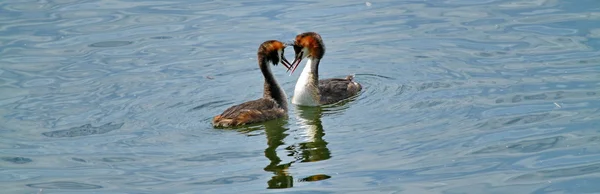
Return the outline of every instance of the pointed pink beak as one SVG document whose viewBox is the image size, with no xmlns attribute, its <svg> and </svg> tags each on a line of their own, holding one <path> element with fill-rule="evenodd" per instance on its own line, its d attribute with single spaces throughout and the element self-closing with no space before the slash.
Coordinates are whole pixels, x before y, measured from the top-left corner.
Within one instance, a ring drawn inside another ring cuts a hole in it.
<svg viewBox="0 0 600 194">
<path fill-rule="evenodd" d="M 303 52 L 300 52 L 295 58 L 291 65 L 291 68 L 288 68 L 288 72 L 289 71 L 291 70 L 290 77 L 299 65 L 303 58 Z"/>
<path fill-rule="evenodd" d="M 282 56 L 282 60 L 281 62 L 288 70 L 288 72 L 291 67 L 292 69 L 292 67 L 290 63 L 285 57 L 286 56 Z"/>
</svg>

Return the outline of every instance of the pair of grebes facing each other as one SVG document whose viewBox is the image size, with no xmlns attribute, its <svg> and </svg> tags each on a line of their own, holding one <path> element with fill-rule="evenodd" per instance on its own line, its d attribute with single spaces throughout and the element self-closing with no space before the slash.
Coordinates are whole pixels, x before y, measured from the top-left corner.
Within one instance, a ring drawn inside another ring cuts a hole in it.
<svg viewBox="0 0 600 194">
<path fill-rule="evenodd" d="M 336 78 L 319 80 L 318 73 L 318 69 L 319 63 L 325 53 L 325 47 L 320 35 L 314 32 L 306 32 L 296 36 L 295 40 L 290 46 L 294 46 L 295 56 L 294 61 L 290 64 L 284 56 L 284 48 L 289 45 L 276 40 L 270 40 L 263 43 L 259 46 L 257 54 L 258 64 L 264 77 L 264 93 L 262 98 L 233 106 L 227 109 L 221 114 L 214 117 L 212 123 L 214 127 L 235 127 L 244 125 L 257 123 L 280 118 L 287 117 L 288 107 L 287 97 L 284 91 L 280 87 L 272 73 L 269 64 L 275 65 L 282 63 L 292 74 L 298 66 L 302 60 L 306 58 L 306 64 L 296 84 L 291 102 L 296 105 L 307 106 L 317 106 L 335 103 L 353 96 L 359 93 L 361 89 L 361 85 L 353 80 L 353 76 L 348 76 L 345 78 Z"/>
</svg>

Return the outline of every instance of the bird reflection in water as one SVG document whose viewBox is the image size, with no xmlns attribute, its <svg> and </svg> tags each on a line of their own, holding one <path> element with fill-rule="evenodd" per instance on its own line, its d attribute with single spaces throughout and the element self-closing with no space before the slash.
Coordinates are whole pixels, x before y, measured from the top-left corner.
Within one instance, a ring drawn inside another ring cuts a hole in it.
<svg viewBox="0 0 600 194">
<path fill-rule="evenodd" d="M 283 164 L 281 159 L 277 154 L 277 148 L 285 143 L 284 139 L 290 134 L 286 133 L 288 129 L 284 127 L 285 122 L 268 122 L 264 124 L 268 147 L 265 150 L 265 156 L 271 161 L 263 170 L 271 172 L 275 175 L 267 182 L 269 189 L 284 188 L 289 188 L 293 187 L 294 179 L 288 171 L 292 164 L 298 162 L 315 162 L 325 160 L 331 158 L 331 151 L 326 147 L 328 143 L 322 138 L 325 134 L 321 122 L 321 117 L 322 113 L 320 107 L 296 107 L 296 115 L 300 129 L 304 138 L 303 142 L 290 145 L 284 149 L 288 152 L 288 156 L 292 156 L 294 160 Z M 323 174 L 317 174 L 299 179 L 299 181 L 318 181 L 330 178 L 330 176 Z"/>
</svg>

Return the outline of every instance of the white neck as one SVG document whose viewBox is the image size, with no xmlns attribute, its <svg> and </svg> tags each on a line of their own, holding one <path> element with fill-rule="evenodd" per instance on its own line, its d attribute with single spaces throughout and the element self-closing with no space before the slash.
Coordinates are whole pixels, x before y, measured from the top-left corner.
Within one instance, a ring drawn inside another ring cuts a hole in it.
<svg viewBox="0 0 600 194">
<path fill-rule="evenodd" d="M 318 82 L 318 76 L 312 70 L 315 68 L 311 67 L 315 65 L 312 58 L 307 58 L 307 61 L 303 70 L 296 84 L 292 101 L 293 104 L 307 106 L 320 106 L 320 97 L 318 89 L 318 83 L 315 85 L 315 79 Z"/>
</svg>

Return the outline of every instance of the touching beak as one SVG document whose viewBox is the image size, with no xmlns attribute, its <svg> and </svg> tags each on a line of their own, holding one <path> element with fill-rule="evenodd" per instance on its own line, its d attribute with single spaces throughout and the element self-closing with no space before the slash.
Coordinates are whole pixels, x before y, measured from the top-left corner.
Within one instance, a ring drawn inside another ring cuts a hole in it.
<svg viewBox="0 0 600 194">
<path fill-rule="evenodd" d="M 299 65 L 303 58 L 303 52 L 300 52 L 300 53 L 296 55 L 295 60 L 292 62 L 291 67 L 291 71 L 290 75 L 294 74 L 293 73 Z M 290 71 L 290 68 L 288 68 L 288 71 Z"/>
<path fill-rule="evenodd" d="M 282 60 L 281 62 L 288 70 L 289 71 L 292 66 L 291 65 L 287 59 L 286 60 L 285 56 L 282 56 Z"/>
</svg>

